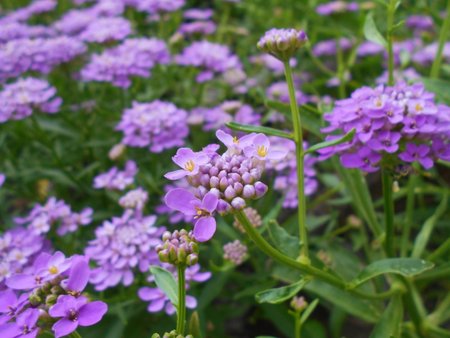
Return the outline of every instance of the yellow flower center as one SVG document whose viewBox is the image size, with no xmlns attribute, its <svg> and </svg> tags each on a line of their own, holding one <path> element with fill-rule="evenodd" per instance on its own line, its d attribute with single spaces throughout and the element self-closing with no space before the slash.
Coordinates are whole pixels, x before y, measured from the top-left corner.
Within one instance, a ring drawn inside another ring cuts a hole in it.
<svg viewBox="0 0 450 338">
<path fill-rule="evenodd" d="M 268 150 L 264 145 L 263 147 L 262 145 L 257 147 L 257 154 L 261 157 L 265 157 L 267 154 Z"/>
<path fill-rule="evenodd" d="M 377 108 L 378 107 L 381 107 L 382 105 L 382 103 L 381 99 L 377 99 L 375 104 Z"/>
<path fill-rule="evenodd" d="M 58 273 L 58 268 L 56 266 L 52 266 L 47 270 L 51 273 L 49 274 L 53 274 L 53 275 Z"/>
<path fill-rule="evenodd" d="M 238 138 L 235 136 L 233 138 L 233 143 L 238 144 L 239 142 Z"/>
<path fill-rule="evenodd" d="M 419 104 L 416 104 L 415 109 L 416 111 L 420 111 L 419 112 L 423 110 L 423 107 L 418 103 Z"/>
<path fill-rule="evenodd" d="M 195 207 L 196 211 L 196 216 L 195 214 L 194 219 L 200 218 L 200 217 L 204 216 L 208 216 L 211 214 L 208 211 L 203 209 L 199 207 Z"/>
<path fill-rule="evenodd" d="M 194 170 L 195 166 L 194 162 L 191 160 L 190 160 L 186 162 L 184 167 L 185 167 L 186 170 L 192 172 Z"/>
</svg>

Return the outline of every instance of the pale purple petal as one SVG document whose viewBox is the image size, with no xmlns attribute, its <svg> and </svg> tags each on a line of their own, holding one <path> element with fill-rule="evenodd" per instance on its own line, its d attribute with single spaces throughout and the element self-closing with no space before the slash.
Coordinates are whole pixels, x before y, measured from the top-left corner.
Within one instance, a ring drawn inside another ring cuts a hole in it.
<svg viewBox="0 0 450 338">
<path fill-rule="evenodd" d="M 78 317 L 78 321 L 80 326 L 88 326 L 93 325 L 100 321 L 104 315 L 107 311 L 108 308 L 105 302 L 99 301 L 96 301 L 85 304 L 79 310 Z"/>
<path fill-rule="evenodd" d="M 170 191 L 166 194 L 165 198 L 165 202 L 167 206 L 175 210 L 180 211 L 186 215 L 195 215 L 196 211 L 191 202 L 197 200 L 193 194 L 185 189 L 178 188 Z"/>
<path fill-rule="evenodd" d="M 193 232 L 195 239 L 200 242 L 204 242 L 210 240 L 213 236 L 216 230 L 216 222 L 214 218 L 212 217 L 201 217 L 195 224 Z"/>
<path fill-rule="evenodd" d="M 215 194 L 211 193 L 207 193 L 204 197 L 202 201 L 202 208 L 206 210 L 211 213 L 216 210 L 218 202 L 219 201 L 217 196 Z"/>
<path fill-rule="evenodd" d="M 54 331 L 55 337 L 55 338 L 59 338 L 67 335 L 71 333 L 77 329 L 78 323 L 77 321 L 73 321 L 65 318 L 62 318 L 57 322 L 53 325 L 52 330 Z"/>
</svg>

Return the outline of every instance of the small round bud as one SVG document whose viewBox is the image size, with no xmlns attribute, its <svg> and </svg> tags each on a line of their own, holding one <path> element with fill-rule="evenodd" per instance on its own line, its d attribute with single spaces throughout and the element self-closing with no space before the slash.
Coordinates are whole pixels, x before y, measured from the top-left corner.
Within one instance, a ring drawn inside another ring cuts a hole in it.
<svg viewBox="0 0 450 338">
<path fill-rule="evenodd" d="M 126 146 L 123 144 L 119 143 L 119 144 L 114 145 L 111 149 L 108 154 L 109 158 L 114 161 L 115 160 L 119 159 L 124 153 L 126 149 Z"/>
<path fill-rule="evenodd" d="M 300 297 L 294 296 L 290 303 L 291 308 L 296 312 L 302 312 L 308 305 L 309 304 L 305 301 L 304 297 Z"/>
<path fill-rule="evenodd" d="M 267 192 L 268 188 L 265 184 L 259 181 L 255 183 L 254 188 L 255 186 L 256 198 L 260 198 Z"/>
<path fill-rule="evenodd" d="M 236 197 L 231 201 L 231 205 L 235 210 L 239 210 L 243 209 L 246 205 L 245 200 L 240 197 Z"/>
</svg>

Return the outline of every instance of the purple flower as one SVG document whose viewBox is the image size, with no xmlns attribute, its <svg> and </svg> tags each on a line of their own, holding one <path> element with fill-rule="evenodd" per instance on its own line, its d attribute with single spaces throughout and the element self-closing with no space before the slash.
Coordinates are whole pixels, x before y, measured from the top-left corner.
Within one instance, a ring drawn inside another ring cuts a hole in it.
<svg viewBox="0 0 450 338">
<path fill-rule="evenodd" d="M 4 17 L 0 21 L 0 26 L 4 23 L 19 21 L 26 21 L 35 15 L 51 11 L 57 6 L 57 0 L 33 0 L 28 6 L 22 7 L 10 13 Z"/>
<path fill-rule="evenodd" d="M 83 32 L 78 36 L 81 40 L 89 42 L 105 43 L 105 42 L 122 40 L 132 33 L 131 23 L 127 20 L 121 17 L 112 17 L 110 18 L 100 18 L 96 20 L 91 22 Z"/>
<path fill-rule="evenodd" d="M 86 298 L 82 296 L 77 298 L 67 295 L 61 295 L 58 299 L 56 304 L 50 308 L 49 313 L 51 317 L 58 318 L 63 317 L 55 323 L 52 328 L 55 334 L 55 338 L 65 336 L 75 331 L 78 326 L 90 326 L 95 324 L 101 320 L 103 316 L 107 311 L 107 305 L 103 302 L 100 301 L 88 302 Z"/>
<path fill-rule="evenodd" d="M 224 250 L 223 258 L 231 262 L 235 265 L 239 265 L 243 263 L 247 255 L 248 250 L 246 246 L 242 244 L 239 240 L 234 240 L 236 241 L 230 242 L 228 243 L 223 246 L 223 252 Z"/>
<path fill-rule="evenodd" d="M 326 16 L 328 16 L 335 13 L 340 13 L 348 11 L 349 12 L 353 12 L 358 10 L 360 5 L 356 2 L 338 1 L 333 1 L 331 2 L 322 4 L 318 6 L 317 5 L 316 11 L 319 15 Z"/>
<path fill-rule="evenodd" d="M 219 73 L 223 73 L 231 69 L 241 69 L 242 66 L 237 56 L 232 53 L 227 46 L 206 41 L 199 41 L 191 44 L 190 46 L 186 47 L 180 55 L 175 56 L 176 63 L 183 66 L 191 66 L 201 68 L 202 72 L 197 77 L 197 82 L 204 82 L 212 79 L 215 74 Z"/>
<path fill-rule="evenodd" d="M 198 20 L 207 20 L 211 18 L 213 14 L 213 10 L 211 9 L 210 9 L 191 8 L 185 11 L 184 10 L 183 16 L 185 19 Z"/>
<path fill-rule="evenodd" d="M 180 211 L 189 216 L 193 216 L 195 220 L 194 231 L 194 236 L 197 241 L 202 242 L 208 241 L 214 235 L 216 228 L 216 221 L 212 216 L 218 205 L 218 197 L 212 193 L 206 193 L 202 200 L 198 199 L 189 191 L 182 189 L 175 189 L 168 192 L 165 197 L 165 201 L 166 205 L 173 209 Z"/>
<path fill-rule="evenodd" d="M 192 176 L 198 174 L 200 165 L 206 164 L 209 160 L 208 156 L 203 152 L 194 152 L 188 148 L 181 148 L 177 150 L 176 155 L 172 157 L 173 161 L 182 169 L 170 172 L 165 175 L 166 179 L 175 180 L 182 178 L 186 176 Z"/>
<path fill-rule="evenodd" d="M 126 162 L 124 171 L 121 171 L 116 167 L 111 168 L 108 172 L 100 174 L 94 178 L 94 188 L 99 189 L 105 188 L 109 190 L 124 190 L 128 186 L 134 183 L 134 178 L 138 171 L 137 165 L 134 161 L 130 160 Z"/>
<path fill-rule="evenodd" d="M 148 199 L 148 193 L 140 187 L 138 188 L 130 191 L 126 194 L 120 198 L 119 203 L 121 206 L 127 209 L 131 209 L 142 210 L 144 207 Z"/>
<path fill-rule="evenodd" d="M 288 152 L 281 149 L 275 149 L 270 147 L 270 140 L 266 135 L 262 134 L 257 134 L 252 138 L 252 142 L 251 146 L 245 148 L 244 151 L 245 155 L 249 157 L 255 157 L 263 161 L 268 160 L 279 160 L 285 157 Z"/>
<path fill-rule="evenodd" d="M 182 7 L 185 3 L 185 0 L 123 0 L 128 5 L 136 8 L 137 10 L 149 13 L 150 14 L 157 14 L 163 12 L 171 12 L 176 11 Z"/>
<path fill-rule="evenodd" d="M 337 40 L 327 40 L 321 41 L 315 44 L 312 50 L 313 54 L 316 56 L 333 56 L 337 54 L 337 52 L 338 48 L 339 48 L 344 51 L 349 50 L 352 46 L 353 45 L 352 41 L 346 38 L 341 38 Z"/>
<path fill-rule="evenodd" d="M 170 102 L 156 100 L 149 103 L 143 103 L 133 102 L 132 109 L 126 109 L 123 114 L 120 122 L 116 128 L 124 133 L 122 143 L 133 147 L 149 147 L 149 151 L 158 153 L 170 148 L 177 146 L 182 146 L 184 143 L 184 138 L 188 135 L 189 130 L 186 124 L 187 113 Z"/>
<path fill-rule="evenodd" d="M 0 174 L 0 187 L 2 187 L 6 179 L 6 178 L 5 174 L 1 173 Z"/>
<path fill-rule="evenodd" d="M 33 338 L 37 336 L 39 330 L 37 326 L 37 323 L 40 313 L 38 309 L 29 308 L 20 314 L 15 318 L 15 322 L 5 323 L 7 324 L 0 325 L 0 336 L 4 338 Z"/>
<path fill-rule="evenodd" d="M 92 81 L 109 82 L 116 86 L 126 88 L 131 85 L 131 81 L 130 77 L 134 76 L 145 77 L 149 77 L 151 69 L 157 64 L 167 64 L 170 59 L 169 51 L 164 41 L 153 38 L 149 39 L 145 38 L 136 38 L 127 40 L 118 46 L 107 50 L 100 54 L 94 54 L 91 59 L 90 63 L 85 66 L 81 71 L 81 78 L 87 82 Z"/>
<path fill-rule="evenodd" d="M 305 32 L 290 28 L 291 29 L 278 29 L 274 28 L 265 32 L 264 36 L 261 37 L 256 46 L 261 50 L 272 55 L 273 56 L 282 61 L 289 61 L 296 51 L 296 50 L 305 45 L 308 40 Z"/>
<path fill-rule="evenodd" d="M 240 138 L 234 137 L 229 134 L 228 134 L 221 130 L 216 131 L 216 137 L 227 147 L 228 151 L 233 152 L 239 152 L 249 147 L 253 144 L 253 138 L 257 135 L 254 133 L 248 134 Z"/>
<path fill-rule="evenodd" d="M 216 25 L 214 22 L 210 21 L 196 21 L 192 22 L 186 23 L 181 24 L 178 30 L 179 33 L 185 35 L 192 35 L 196 34 L 209 35 L 213 34 L 216 30 Z"/>
<path fill-rule="evenodd" d="M 163 311 L 161 310 L 165 309 L 166 314 L 171 315 L 175 313 L 175 309 L 166 296 L 159 288 L 142 287 L 138 291 L 138 295 L 140 299 L 144 301 L 149 302 L 147 309 L 148 312 L 153 313 Z M 197 304 L 197 300 L 193 297 L 189 295 L 186 295 L 186 307 L 190 309 L 196 308 Z"/>
<path fill-rule="evenodd" d="M 406 22 L 406 26 L 411 29 L 413 29 L 415 33 L 417 33 L 433 31 L 434 27 L 434 23 L 432 18 L 430 16 L 422 15 L 412 15 L 407 18 Z"/>
<path fill-rule="evenodd" d="M 7 290 L 0 291 L 0 326 L 5 323 L 14 318 L 19 314 L 26 302 L 29 296 L 25 294 L 19 297 L 18 297 L 16 293 L 10 289 L 5 289 Z"/>
<path fill-rule="evenodd" d="M 399 154 L 399 158 L 408 163 L 418 162 L 426 169 L 430 169 L 433 165 L 433 161 L 430 155 L 430 147 L 422 144 L 421 145 L 417 145 L 413 143 L 407 143 L 405 151 Z"/>
<path fill-rule="evenodd" d="M 80 256 L 72 258 L 68 279 L 64 281 L 63 286 L 64 288 L 70 295 L 78 297 L 85 288 L 89 280 L 90 274 L 90 270 L 88 260 L 83 256 Z"/>
<path fill-rule="evenodd" d="M 50 85 L 46 81 L 34 78 L 23 78 L 25 79 L 20 79 L 16 82 L 11 84 L 7 84 L 0 93 L 0 100 L 2 104 L 0 107 L 0 123 L 3 123 L 9 120 L 18 120 L 23 119 L 31 115 L 35 109 L 50 114 L 59 112 L 62 101 L 60 97 L 56 97 L 56 89 Z"/>
<path fill-rule="evenodd" d="M 362 147 L 355 153 L 347 153 L 341 156 L 341 161 L 342 165 L 348 168 L 360 168 L 367 172 L 373 172 L 379 170 L 376 166 L 381 159 L 381 155 L 367 147 Z"/>
</svg>

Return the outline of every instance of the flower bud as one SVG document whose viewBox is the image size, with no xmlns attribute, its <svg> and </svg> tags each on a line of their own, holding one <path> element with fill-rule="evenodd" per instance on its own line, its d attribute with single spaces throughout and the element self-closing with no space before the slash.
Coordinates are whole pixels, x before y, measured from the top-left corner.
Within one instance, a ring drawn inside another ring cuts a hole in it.
<svg viewBox="0 0 450 338">
<path fill-rule="evenodd" d="M 123 144 L 119 143 L 119 144 L 114 145 L 111 149 L 108 154 L 109 158 L 114 161 L 115 160 L 119 159 L 124 153 L 126 149 L 126 146 Z"/>
<path fill-rule="evenodd" d="M 267 31 L 263 37 L 259 41 L 257 45 L 259 49 L 263 51 L 272 55 L 282 61 L 288 61 L 294 54 L 298 49 L 306 44 L 307 40 L 306 34 L 302 31 L 298 31 L 294 29 L 272 29 Z"/>
<path fill-rule="evenodd" d="M 245 200 L 240 197 L 236 197 L 231 201 L 231 205 L 234 209 L 239 210 L 243 209 L 245 206 L 246 205 Z"/>
<path fill-rule="evenodd" d="M 256 194 L 255 187 L 247 184 L 247 185 L 244 186 L 242 196 L 246 199 L 251 199 L 255 198 Z"/>
<path fill-rule="evenodd" d="M 232 200 L 235 196 L 236 198 L 236 192 L 233 188 L 232 186 L 228 186 L 225 190 L 224 192 L 225 198 L 228 200 Z"/>
<path fill-rule="evenodd" d="M 259 181 L 254 184 L 256 194 L 256 198 L 260 198 L 267 192 L 268 188 L 265 184 Z"/>
<path fill-rule="evenodd" d="M 294 311 L 299 313 L 303 311 L 308 305 L 309 304 L 305 301 L 304 297 L 300 297 L 294 296 L 290 303 L 291 308 L 294 310 Z"/>
<path fill-rule="evenodd" d="M 219 185 L 220 179 L 218 177 L 214 176 L 212 177 L 211 177 L 209 182 L 210 186 L 210 187 L 215 188 L 217 188 Z"/>
</svg>

